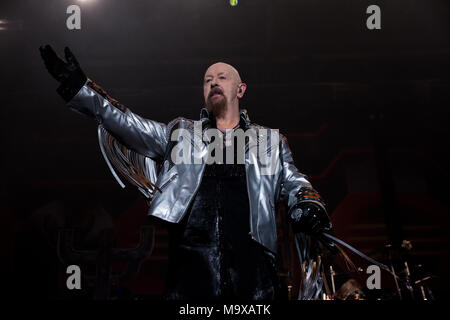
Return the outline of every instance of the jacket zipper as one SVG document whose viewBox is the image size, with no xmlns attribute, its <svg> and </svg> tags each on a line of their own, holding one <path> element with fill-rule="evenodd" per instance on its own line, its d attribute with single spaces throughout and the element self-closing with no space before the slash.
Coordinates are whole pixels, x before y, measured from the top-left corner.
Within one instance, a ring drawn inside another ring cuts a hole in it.
<svg viewBox="0 0 450 320">
<path fill-rule="evenodd" d="M 170 177 L 166 182 L 162 184 L 159 188 L 162 190 L 171 182 L 178 176 L 178 173 L 176 173 Z"/>
</svg>

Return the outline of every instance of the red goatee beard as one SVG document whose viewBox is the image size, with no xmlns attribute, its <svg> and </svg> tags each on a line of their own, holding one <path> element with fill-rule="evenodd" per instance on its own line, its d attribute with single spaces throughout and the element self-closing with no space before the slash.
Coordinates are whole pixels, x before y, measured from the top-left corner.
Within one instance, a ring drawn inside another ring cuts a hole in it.
<svg viewBox="0 0 450 320">
<path fill-rule="evenodd" d="M 226 97 L 222 94 L 222 98 L 217 101 L 213 102 L 211 98 L 213 98 L 211 94 L 207 99 L 206 104 L 206 108 L 211 115 L 211 112 L 213 116 L 217 118 L 218 117 L 220 117 L 225 114 L 225 113 L 227 106 L 227 101 Z"/>
</svg>

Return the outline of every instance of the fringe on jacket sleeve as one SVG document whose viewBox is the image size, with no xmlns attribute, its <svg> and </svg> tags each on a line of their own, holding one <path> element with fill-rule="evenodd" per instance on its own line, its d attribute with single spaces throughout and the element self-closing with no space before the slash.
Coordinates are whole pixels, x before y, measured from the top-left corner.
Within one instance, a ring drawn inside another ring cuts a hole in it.
<svg viewBox="0 0 450 320">
<path fill-rule="evenodd" d="M 130 184 L 135 186 L 145 197 L 149 205 L 156 191 L 162 192 L 155 184 L 157 177 L 157 162 L 132 150 L 129 149 L 122 144 L 109 133 L 103 126 L 99 125 L 98 128 L 98 138 L 101 151 L 104 158 L 112 174 L 122 188 L 125 188 L 125 184 L 122 179 L 124 179 Z"/>
</svg>

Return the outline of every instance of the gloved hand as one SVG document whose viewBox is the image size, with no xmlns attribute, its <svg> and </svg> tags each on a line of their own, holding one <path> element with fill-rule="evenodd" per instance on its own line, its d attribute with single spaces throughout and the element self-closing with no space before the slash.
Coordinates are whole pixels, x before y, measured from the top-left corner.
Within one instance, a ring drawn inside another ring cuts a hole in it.
<svg viewBox="0 0 450 320">
<path fill-rule="evenodd" d="M 78 61 L 68 47 L 64 49 L 66 62 L 58 56 L 50 45 L 46 45 L 39 48 L 43 60 L 48 71 L 55 79 L 61 83 L 60 87 L 56 91 L 67 101 L 71 100 L 73 97 L 81 88 L 86 82 L 87 78 L 79 65 Z"/>
<path fill-rule="evenodd" d="M 323 232 L 330 232 L 332 229 L 332 225 L 331 221 L 326 212 L 324 208 L 317 204 L 309 201 L 305 201 L 301 202 L 291 210 L 290 215 L 292 225 L 294 232 L 302 232 L 311 235 L 318 235 Z"/>
<path fill-rule="evenodd" d="M 333 227 L 330 219 L 324 208 L 313 202 L 306 201 L 298 204 L 290 211 L 290 218 L 293 230 L 295 233 L 302 232 L 314 237 L 322 243 L 331 253 L 336 254 L 338 250 L 334 242 L 328 238 L 322 235 L 322 231 L 333 235 Z"/>
</svg>

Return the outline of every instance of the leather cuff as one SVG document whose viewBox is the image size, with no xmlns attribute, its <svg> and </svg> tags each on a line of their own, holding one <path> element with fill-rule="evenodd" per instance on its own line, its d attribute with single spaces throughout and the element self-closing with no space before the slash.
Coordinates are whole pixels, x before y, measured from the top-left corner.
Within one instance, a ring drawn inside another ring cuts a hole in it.
<svg viewBox="0 0 450 320">
<path fill-rule="evenodd" d="M 296 196 L 297 198 L 297 203 L 291 208 L 290 212 L 295 209 L 300 207 L 301 203 L 307 202 L 311 202 L 316 204 L 320 206 L 325 212 L 327 212 L 325 203 L 317 191 L 312 188 L 302 187 L 299 191 Z"/>
</svg>

